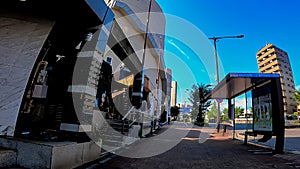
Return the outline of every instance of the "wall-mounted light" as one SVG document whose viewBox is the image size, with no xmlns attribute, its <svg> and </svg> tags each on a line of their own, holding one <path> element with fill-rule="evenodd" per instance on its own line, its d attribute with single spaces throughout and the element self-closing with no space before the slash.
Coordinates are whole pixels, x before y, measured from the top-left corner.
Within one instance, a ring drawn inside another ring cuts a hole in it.
<svg viewBox="0 0 300 169">
<path fill-rule="evenodd" d="M 63 58 L 64 58 L 66 57 L 62 55 L 58 55 L 57 53 L 56 57 L 57 57 L 56 63 L 57 62 Z"/>
<path fill-rule="evenodd" d="M 120 65 L 120 69 L 123 69 L 125 66 L 126 65 L 122 62 Z"/>
<path fill-rule="evenodd" d="M 78 50 L 79 50 L 81 46 L 82 42 L 81 40 L 80 43 L 74 48 Z"/>
<path fill-rule="evenodd" d="M 93 32 L 92 34 L 91 32 L 87 34 L 85 38 L 86 41 L 91 41 L 91 40 L 93 36 Z"/>
</svg>

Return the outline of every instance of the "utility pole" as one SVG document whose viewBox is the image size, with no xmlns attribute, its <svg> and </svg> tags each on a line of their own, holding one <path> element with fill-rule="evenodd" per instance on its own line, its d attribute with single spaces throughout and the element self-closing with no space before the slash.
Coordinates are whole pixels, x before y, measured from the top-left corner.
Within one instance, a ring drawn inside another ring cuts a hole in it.
<svg viewBox="0 0 300 169">
<path fill-rule="evenodd" d="M 239 35 L 235 36 L 227 36 L 219 37 L 215 37 L 207 38 L 213 40 L 214 44 L 214 52 L 216 64 L 216 79 L 218 85 L 219 83 L 219 70 L 218 61 L 217 48 L 216 44 L 217 40 L 227 38 L 242 38 L 245 36 L 243 35 Z M 220 104 L 218 100 L 217 103 L 217 112 L 218 110 L 217 119 L 217 131 L 219 134 L 220 126 Z"/>
</svg>

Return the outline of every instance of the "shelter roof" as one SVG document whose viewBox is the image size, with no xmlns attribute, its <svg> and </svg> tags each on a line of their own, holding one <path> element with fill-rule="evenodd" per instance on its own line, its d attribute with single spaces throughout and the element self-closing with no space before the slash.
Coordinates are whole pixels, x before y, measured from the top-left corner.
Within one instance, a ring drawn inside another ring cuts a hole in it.
<svg viewBox="0 0 300 169">
<path fill-rule="evenodd" d="M 238 96 L 256 87 L 262 86 L 263 85 L 271 81 L 271 79 L 277 78 L 281 78 L 279 74 L 263 73 L 230 73 L 226 75 L 226 76 L 218 85 L 214 87 L 210 93 L 205 97 L 208 98 L 215 99 L 219 98 L 226 99 L 230 99 Z"/>
</svg>

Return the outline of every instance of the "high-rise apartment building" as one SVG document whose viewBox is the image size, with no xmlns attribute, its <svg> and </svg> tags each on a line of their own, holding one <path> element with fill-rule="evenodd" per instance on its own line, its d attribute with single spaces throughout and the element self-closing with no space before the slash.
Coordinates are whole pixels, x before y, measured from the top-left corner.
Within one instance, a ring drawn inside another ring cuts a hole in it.
<svg viewBox="0 0 300 169">
<path fill-rule="evenodd" d="M 172 81 L 171 97 L 171 106 L 176 106 L 177 102 L 177 82 L 176 81 Z"/>
<path fill-rule="evenodd" d="M 280 79 L 281 83 L 283 100 L 284 104 L 284 113 L 291 114 L 297 111 L 297 105 L 295 100 L 294 99 L 293 94 L 295 90 L 294 80 L 290 63 L 287 52 L 279 48 L 272 44 L 266 44 L 266 46 L 265 46 L 258 51 L 256 55 L 259 71 L 262 73 L 276 73 L 280 74 Z"/>
</svg>

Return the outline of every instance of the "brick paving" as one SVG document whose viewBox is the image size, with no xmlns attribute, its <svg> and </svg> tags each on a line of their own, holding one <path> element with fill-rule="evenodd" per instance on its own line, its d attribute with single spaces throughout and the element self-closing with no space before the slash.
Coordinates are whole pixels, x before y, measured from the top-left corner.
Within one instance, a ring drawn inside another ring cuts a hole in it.
<svg viewBox="0 0 300 169">
<path fill-rule="evenodd" d="M 300 148 L 299 144 L 300 140 L 300 128 L 286 128 L 285 131 L 285 136 L 284 151 L 287 152 L 292 152 L 296 154 L 300 154 Z M 248 141 L 252 143 L 257 144 L 275 149 L 275 146 L 276 138 L 274 135 L 273 138 L 266 142 L 258 142 L 258 139 L 262 138 L 262 135 L 258 135 L 257 137 L 250 136 L 248 137 Z M 236 130 L 236 133 L 235 138 L 242 140 L 244 139 L 244 135 L 240 135 L 239 133 L 243 133 L 246 131 L 244 130 Z"/>
<path fill-rule="evenodd" d="M 234 140 L 231 138 L 231 134 L 227 134 L 217 133 L 213 131 L 205 142 L 199 144 L 199 139 L 184 139 L 174 147 L 164 153 L 154 156 L 146 158 L 131 158 L 115 155 L 110 156 L 105 159 L 100 159 L 84 166 L 78 167 L 78 169 L 124 169 L 192 169 L 221 169 L 225 168 L 232 169 L 239 168 L 250 169 L 261 169 L 278 168 L 282 169 L 295 168 L 300 168 L 297 161 L 300 157 L 300 155 L 288 154 L 290 153 L 274 155 L 270 153 L 270 150 L 252 145 L 244 145 L 242 141 L 238 140 Z M 190 130 L 185 138 L 199 138 L 199 135 L 208 129 L 196 127 Z M 147 147 L 147 141 L 140 140 L 135 146 L 140 147 Z M 169 126 L 164 126 L 162 131 L 166 128 Z"/>
</svg>

